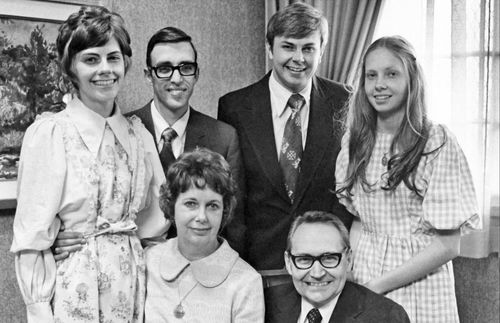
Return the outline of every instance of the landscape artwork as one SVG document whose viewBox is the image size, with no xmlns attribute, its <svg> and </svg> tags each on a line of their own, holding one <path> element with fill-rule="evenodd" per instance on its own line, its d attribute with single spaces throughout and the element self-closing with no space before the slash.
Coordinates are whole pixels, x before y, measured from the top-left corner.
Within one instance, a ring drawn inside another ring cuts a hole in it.
<svg viewBox="0 0 500 323">
<path fill-rule="evenodd" d="M 37 116 L 45 112 L 56 112 L 64 109 L 63 96 L 70 91 L 70 84 L 63 77 L 57 62 L 57 53 L 55 45 L 59 23 L 55 22 L 6 17 L 0 14 L 0 181 L 16 180 L 21 146 L 24 134 L 28 126 L 33 123 Z"/>
</svg>

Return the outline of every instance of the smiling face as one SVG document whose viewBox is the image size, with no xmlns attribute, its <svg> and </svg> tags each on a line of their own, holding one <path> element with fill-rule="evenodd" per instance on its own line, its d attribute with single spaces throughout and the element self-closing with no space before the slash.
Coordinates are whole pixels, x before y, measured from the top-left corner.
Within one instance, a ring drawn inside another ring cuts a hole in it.
<svg viewBox="0 0 500 323">
<path fill-rule="evenodd" d="M 191 76 L 184 76 L 180 74 L 179 70 L 175 70 L 173 74 L 170 78 L 159 79 L 153 71 L 145 70 L 146 76 L 153 86 L 155 103 L 160 110 L 166 110 L 165 113 L 173 115 L 177 118 L 182 116 L 187 110 L 189 106 L 189 100 L 193 92 L 199 73 Z M 186 41 L 175 43 L 157 43 L 150 54 L 151 66 L 154 67 L 161 65 L 165 65 L 176 66 L 182 63 L 195 63 L 195 53 L 190 43 Z"/>
<path fill-rule="evenodd" d="M 379 123 L 389 124 L 391 128 L 398 127 L 404 116 L 408 90 L 408 78 L 406 75 L 404 66 L 401 60 L 390 51 L 383 47 L 379 47 L 370 52 L 366 57 L 365 64 L 365 83 L 364 87 L 368 100 L 377 113 L 377 118 Z"/>
<path fill-rule="evenodd" d="M 316 307 L 320 307 L 324 305 L 340 294 L 345 284 L 350 261 L 350 253 L 343 252 L 340 264 L 335 268 L 325 268 L 318 261 L 314 262 L 311 268 L 307 269 L 300 269 L 296 268 L 289 255 L 285 252 L 285 262 L 287 271 L 292 277 L 293 283 L 298 293 L 303 297 L 311 304 Z M 333 225 L 326 223 L 304 223 L 299 225 L 291 238 L 291 248 L 290 253 L 296 256 L 303 255 L 319 256 L 325 253 L 338 253 L 345 249 L 340 233 Z"/>
<path fill-rule="evenodd" d="M 174 206 L 175 222 L 177 230 L 179 249 L 184 256 L 191 260 L 204 258 L 214 252 L 218 248 L 217 234 L 218 234 L 223 216 L 223 196 L 215 192 L 207 186 L 204 190 L 192 187 L 185 192 L 179 194 Z"/>
<path fill-rule="evenodd" d="M 303 38 L 292 38 L 280 36 L 275 37 L 273 43 L 272 48 L 269 48 L 269 56 L 272 61 L 274 74 L 278 82 L 292 92 L 297 93 L 304 89 L 309 81 L 315 73 L 320 62 L 323 51 L 321 44 L 321 36 L 320 31 L 315 31 Z"/>
<path fill-rule="evenodd" d="M 123 56 L 116 38 L 112 38 L 104 46 L 88 48 L 77 53 L 73 60 L 72 69 L 78 88 L 78 95 L 80 99 L 87 107 L 100 114 L 106 117 L 111 113 L 114 101 L 118 93 L 121 82 L 125 74 L 125 65 Z"/>
</svg>

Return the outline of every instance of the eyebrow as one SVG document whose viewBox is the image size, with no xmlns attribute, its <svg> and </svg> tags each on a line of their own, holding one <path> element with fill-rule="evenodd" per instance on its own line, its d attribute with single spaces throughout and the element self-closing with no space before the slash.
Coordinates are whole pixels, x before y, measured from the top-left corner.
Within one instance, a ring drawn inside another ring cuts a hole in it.
<svg viewBox="0 0 500 323">
<path fill-rule="evenodd" d="M 297 44 L 289 41 L 283 40 L 282 43 L 290 45 L 297 46 Z M 315 42 L 311 42 L 309 43 L 303 44 L 302 47 L 309 46 L 314 46 L 316 45 Z"/>
<path fill-rule="evenodd" d="M 162 61 L 155 64 L 157 66 L 163 65 L 167 65 L 174 66 L 174 64 L 170 61 L 166 60 L 168 61 Z M 192 63 L 196 63 L 196 61 L 190 60 L 186 60 L 179 62 L 178 65 L 181 64 Z"/>
</svg>

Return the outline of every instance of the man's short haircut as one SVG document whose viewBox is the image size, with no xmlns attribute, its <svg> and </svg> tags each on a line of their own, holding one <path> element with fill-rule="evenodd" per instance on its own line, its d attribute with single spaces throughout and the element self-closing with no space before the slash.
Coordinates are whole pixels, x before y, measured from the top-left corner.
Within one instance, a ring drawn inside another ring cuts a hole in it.
<svg viewBox="0 0 500 323">
<path fill-rule="evenodd" d="M 321 12 L 308 4 L 298 2 L 287 6 L 281 10 L 277 11 L 270 19 L 267 26 L 266 39 L 272 50 L 274 38 L 278 36 L 281 36 L 289 38 L 303 38 L 319 29 L 321 38 L 321 45 L 323 46 L 327 43 L 328 37 L 328 22 Z"/>
<path fill-rule="evenodd" d="M 303 214 L 295 218 L 291 225 L 288 235 L 287 240 L 287 246 L 286 251 L 290 252 L 292 247 L 291 240 L 294 234 L 298 228 L 303 224 L 312 224 L 316 223 L 327 224 L 331 225 L 336 228 L 339 232 L 341 236 L 345 248 L 350 249 L 349 233 L 343 222 L 339 218 L 333 214 L 325 211 L 308 211 Z"/>
<path fill-rule="evenodd" d="M 150 39 L 147 46 L 146 61 L 147 67 L 151 67 L 151 58 L 150 56 L 153 49 L 158 43 L 170 43 L 189 42 L 194 52 L 195 62 L 197 62 L 197 52 L 195 47 L 190 36 L 179 28 L 169 26 L 161 29 L 156 32 Z"/>
</svg>

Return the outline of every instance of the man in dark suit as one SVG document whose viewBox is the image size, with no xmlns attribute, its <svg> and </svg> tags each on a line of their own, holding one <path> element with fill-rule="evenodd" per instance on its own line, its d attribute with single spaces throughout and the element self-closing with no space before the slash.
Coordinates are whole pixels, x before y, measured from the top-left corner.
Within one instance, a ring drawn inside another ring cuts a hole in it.
<svg viewBox="0 0 500 323">
<path fill-rule="evenodd" d="M 306 322 L 310 323 L 331 322 L 410 322 L 407 313 L 399 304 L 360 285 L 346 281 L 351 265 L 351 252 L 348 232 L 343 223 L 333 214 L 321 211 L 309 211 L 295 219 L 291 226 L 287 241 L 287 248 L 284 254 L 287 272 L 292 276 L 292 283 L 270 287 L 265 290 L 266 312 L 266 322 L 273 323 Z"/>
<path fill-rule="evenodd" d="M 335 161 L 340 148 L 342 130 L 338 123 L 348 93 L 343 85 L 314 75 L 328 39 L 328 28 L 326 19 L 314 7 L 301 3 L 295 3 L 276 13 L 269 21 L 266 35 L 268 52 L 273 64 L 272 71 L 259 81 L 247 87 L 225 95 L 219 101 L 218 118 L 236 128 L 240 142 L 246 186 L 245 221 L 246 229 L 244 258 L 258 270 L 269 270 L 282 269 L 284 265 L 282 254 L 285 249 L 287 231 L 295 216 L 311 209 L 331 211 L 335 210 L 349 228 L 352 217 L 338 201 L 333 191 L 335 187 Z M 293 119 L 302 137 L 291 139 L 286 135 L 288 122 Z M 297 174 L 289 175 L 287 166 L 281 164 L 291 155 Z M 300 94 L 301 108 L 296 112 L 291 108 L 290 100 Z M 301 144 L 297 159 L 295 152 L 290 154 L 289 144 L 298 140 Z"/>
</svg>

